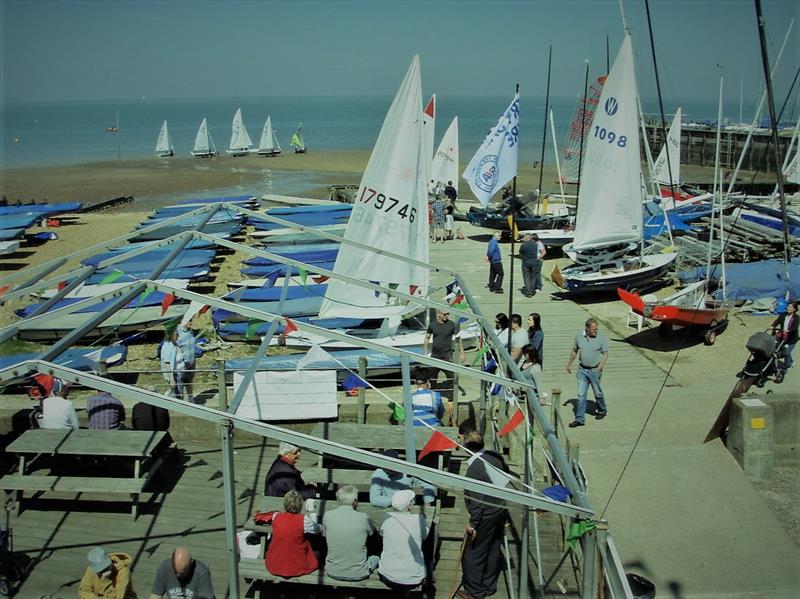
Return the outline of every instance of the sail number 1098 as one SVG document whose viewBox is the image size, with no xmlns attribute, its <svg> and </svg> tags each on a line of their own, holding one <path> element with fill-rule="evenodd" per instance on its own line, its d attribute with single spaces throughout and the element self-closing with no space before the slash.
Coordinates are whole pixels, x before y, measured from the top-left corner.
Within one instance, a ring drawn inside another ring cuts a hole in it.
<svg viewBox="0 0 800 599">
<path fill-rule="evenodd" d="M 603 127 L 595 126 L 594 135 L 595 137 L 605 141 L 610 144 L 614 144 L 616 142 L 617 147 L 623 148 L 627 146 L 628 138 L 624 135 L 618 135 L 614 132 Z"/>
<path fill-rule="evenodd" d="M 392 212 L 400 203 L 397 199 L 390 197 L 371 188 L 364 187 L 359 200 L 360 203 L 371 204 L 378 210 L 388 213 Z M 410 206 L 406 203 L 394 212 L 404 219 L 408 218 L 410 223 L 414 222 L 416 215 L 416 208 Z"/>
</svg>

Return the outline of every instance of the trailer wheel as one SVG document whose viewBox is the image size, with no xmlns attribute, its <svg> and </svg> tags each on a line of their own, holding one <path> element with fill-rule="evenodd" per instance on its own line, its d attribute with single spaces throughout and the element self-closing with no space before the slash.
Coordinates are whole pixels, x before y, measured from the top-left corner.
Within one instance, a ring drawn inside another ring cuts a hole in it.
<svg viewBox="0 0 800 599">
<path fill-rule="evenodd" d="M 672 324 L 665 322 L 659 323 L 658 332 L 659 336 L 663 339 L 665 339 L 669 337 L 672 331 Z"/>
</svg>

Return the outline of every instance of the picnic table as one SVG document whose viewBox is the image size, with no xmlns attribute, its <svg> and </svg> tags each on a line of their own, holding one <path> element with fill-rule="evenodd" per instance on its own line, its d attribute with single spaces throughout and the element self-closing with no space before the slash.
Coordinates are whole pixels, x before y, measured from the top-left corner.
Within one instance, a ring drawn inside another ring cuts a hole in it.
<svg viewBox="0 0 800 599">
<path fill-rule="evenodd" d="M 49 491 L 86 493 L 127 494 L 132 498 L 131 513 L 135 520 L 138 514 L 138 500 L 146 485 L 161 465 L 165 456 L 161 446 L 167 433 L 163 431 L 65 429 L 30 429 L 6 447 L 7 452 L 18 455 L 18 469 L 16 474 L 6 475 L 0 479 L 0 486 L 9 494 L 16 493 L 16 507 L 18 511 L 24 490 L 39 493 Z M 132 477 L 45 475 L 29 469 L 42 456 L 80 456 L 88 458 L 115 458 L 123 462 L 120 471 L 127 472 L 124 462 L 131 461 Z"/>
</svg>

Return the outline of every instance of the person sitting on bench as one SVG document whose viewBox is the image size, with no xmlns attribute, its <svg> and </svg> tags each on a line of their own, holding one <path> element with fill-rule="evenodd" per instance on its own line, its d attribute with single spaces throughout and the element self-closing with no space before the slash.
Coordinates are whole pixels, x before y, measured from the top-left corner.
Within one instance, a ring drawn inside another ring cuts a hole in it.
<svg viewBox="0 0 800 599">
<path fill-rule="evenodd" d="M 422 544 L 430 529 L 426 523 L 424 514 L 411 514 L 410 509 L 414 502 L 415 494 L 412 490 L 402 490 L 395 493 L 392 498 L 392 512 L 387 513 L 380 529 L 383 540 L 383 549 L 378 570 L 380 579 L 388 588 L 400 591 L 409 591 L 419 586 L 425 580 L 426 570 Z"/>
<path fill-rule="evenodd" d="M 379 468 L 375 470 L 371 478 L 370 493 L 370 504 L 377 507 L 389 507 L 392 503 L 393 496 L 399 491 L 410 490 L 415 486 L 422 486 L 423 500 L 426 505 L 432 505 L 435 499 L 436 488 L 429 483 L 403 473 Z M 399 455 L 396 450 L 389 449 L 382 452 L 385 456 L 397 459 Z"/>
<path fill-rule="evenodd" d="M 274 575 L 287 578 L 305 575 L 317 570 L 319 566 L 318 558 L 305 535 L 310 534 L 320 534 L 322 527 L 317 523 L 315 514 L 302 515 L 301 511 L 304 503 L 302 495 L 296 491 L 290 490 L 284 495 L 284 506 L 285 512 L 275 514 L 272 521 L 272 536 L 266 552 L 265 563 L 266 569 Z"/>
<path fill-rule="evenodd" d="M 272 464 L 266 476 L 264 495 L 269 496 L 282 497 L 290 490 L 298 491 L 305 499 L 314 497 L 316 493 L 316 486 L 312 484 L 305 484 L 298 469 L 294 466 L 300 460 L 301 448 L 282 441 L 278 449 L 278 455 Z"/>
<path fill-rule="evenodd" d="M 357 511 L 358 503 L 358 489 L 352 485 L 345 485 L 338 489 L 336 496 L 339 507 L 325 514 L 323 520 L 323 534 L 327 541 L 327 554 L 325 564 L 325 574 L 334 579 L 348 581 L 358 581 L 368 578 L 378 566 L 379 559 L 377 555 L 367 555 L 367 540 L 369 536 L 378 532 L 367 514 Z"/>
</svg>

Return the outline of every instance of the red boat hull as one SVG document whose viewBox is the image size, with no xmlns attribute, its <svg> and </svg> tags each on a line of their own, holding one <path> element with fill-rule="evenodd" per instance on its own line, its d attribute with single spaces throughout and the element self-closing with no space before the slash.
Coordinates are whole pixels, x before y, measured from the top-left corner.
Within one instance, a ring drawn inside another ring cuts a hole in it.
<svg viewBox="0 0 800 599">
<path fill-rule="evenodd" d="M 617 293 L 621 300 L 631 307 L 634 313 L 656 321 L 679 326 L 709 326 L 727 319 L 728 307 L 712 308 L 690 308 L 682 306 L 665 304 L 660 302 L 647 303 L 637 294 L 618 288 Z"/>
</svg>

